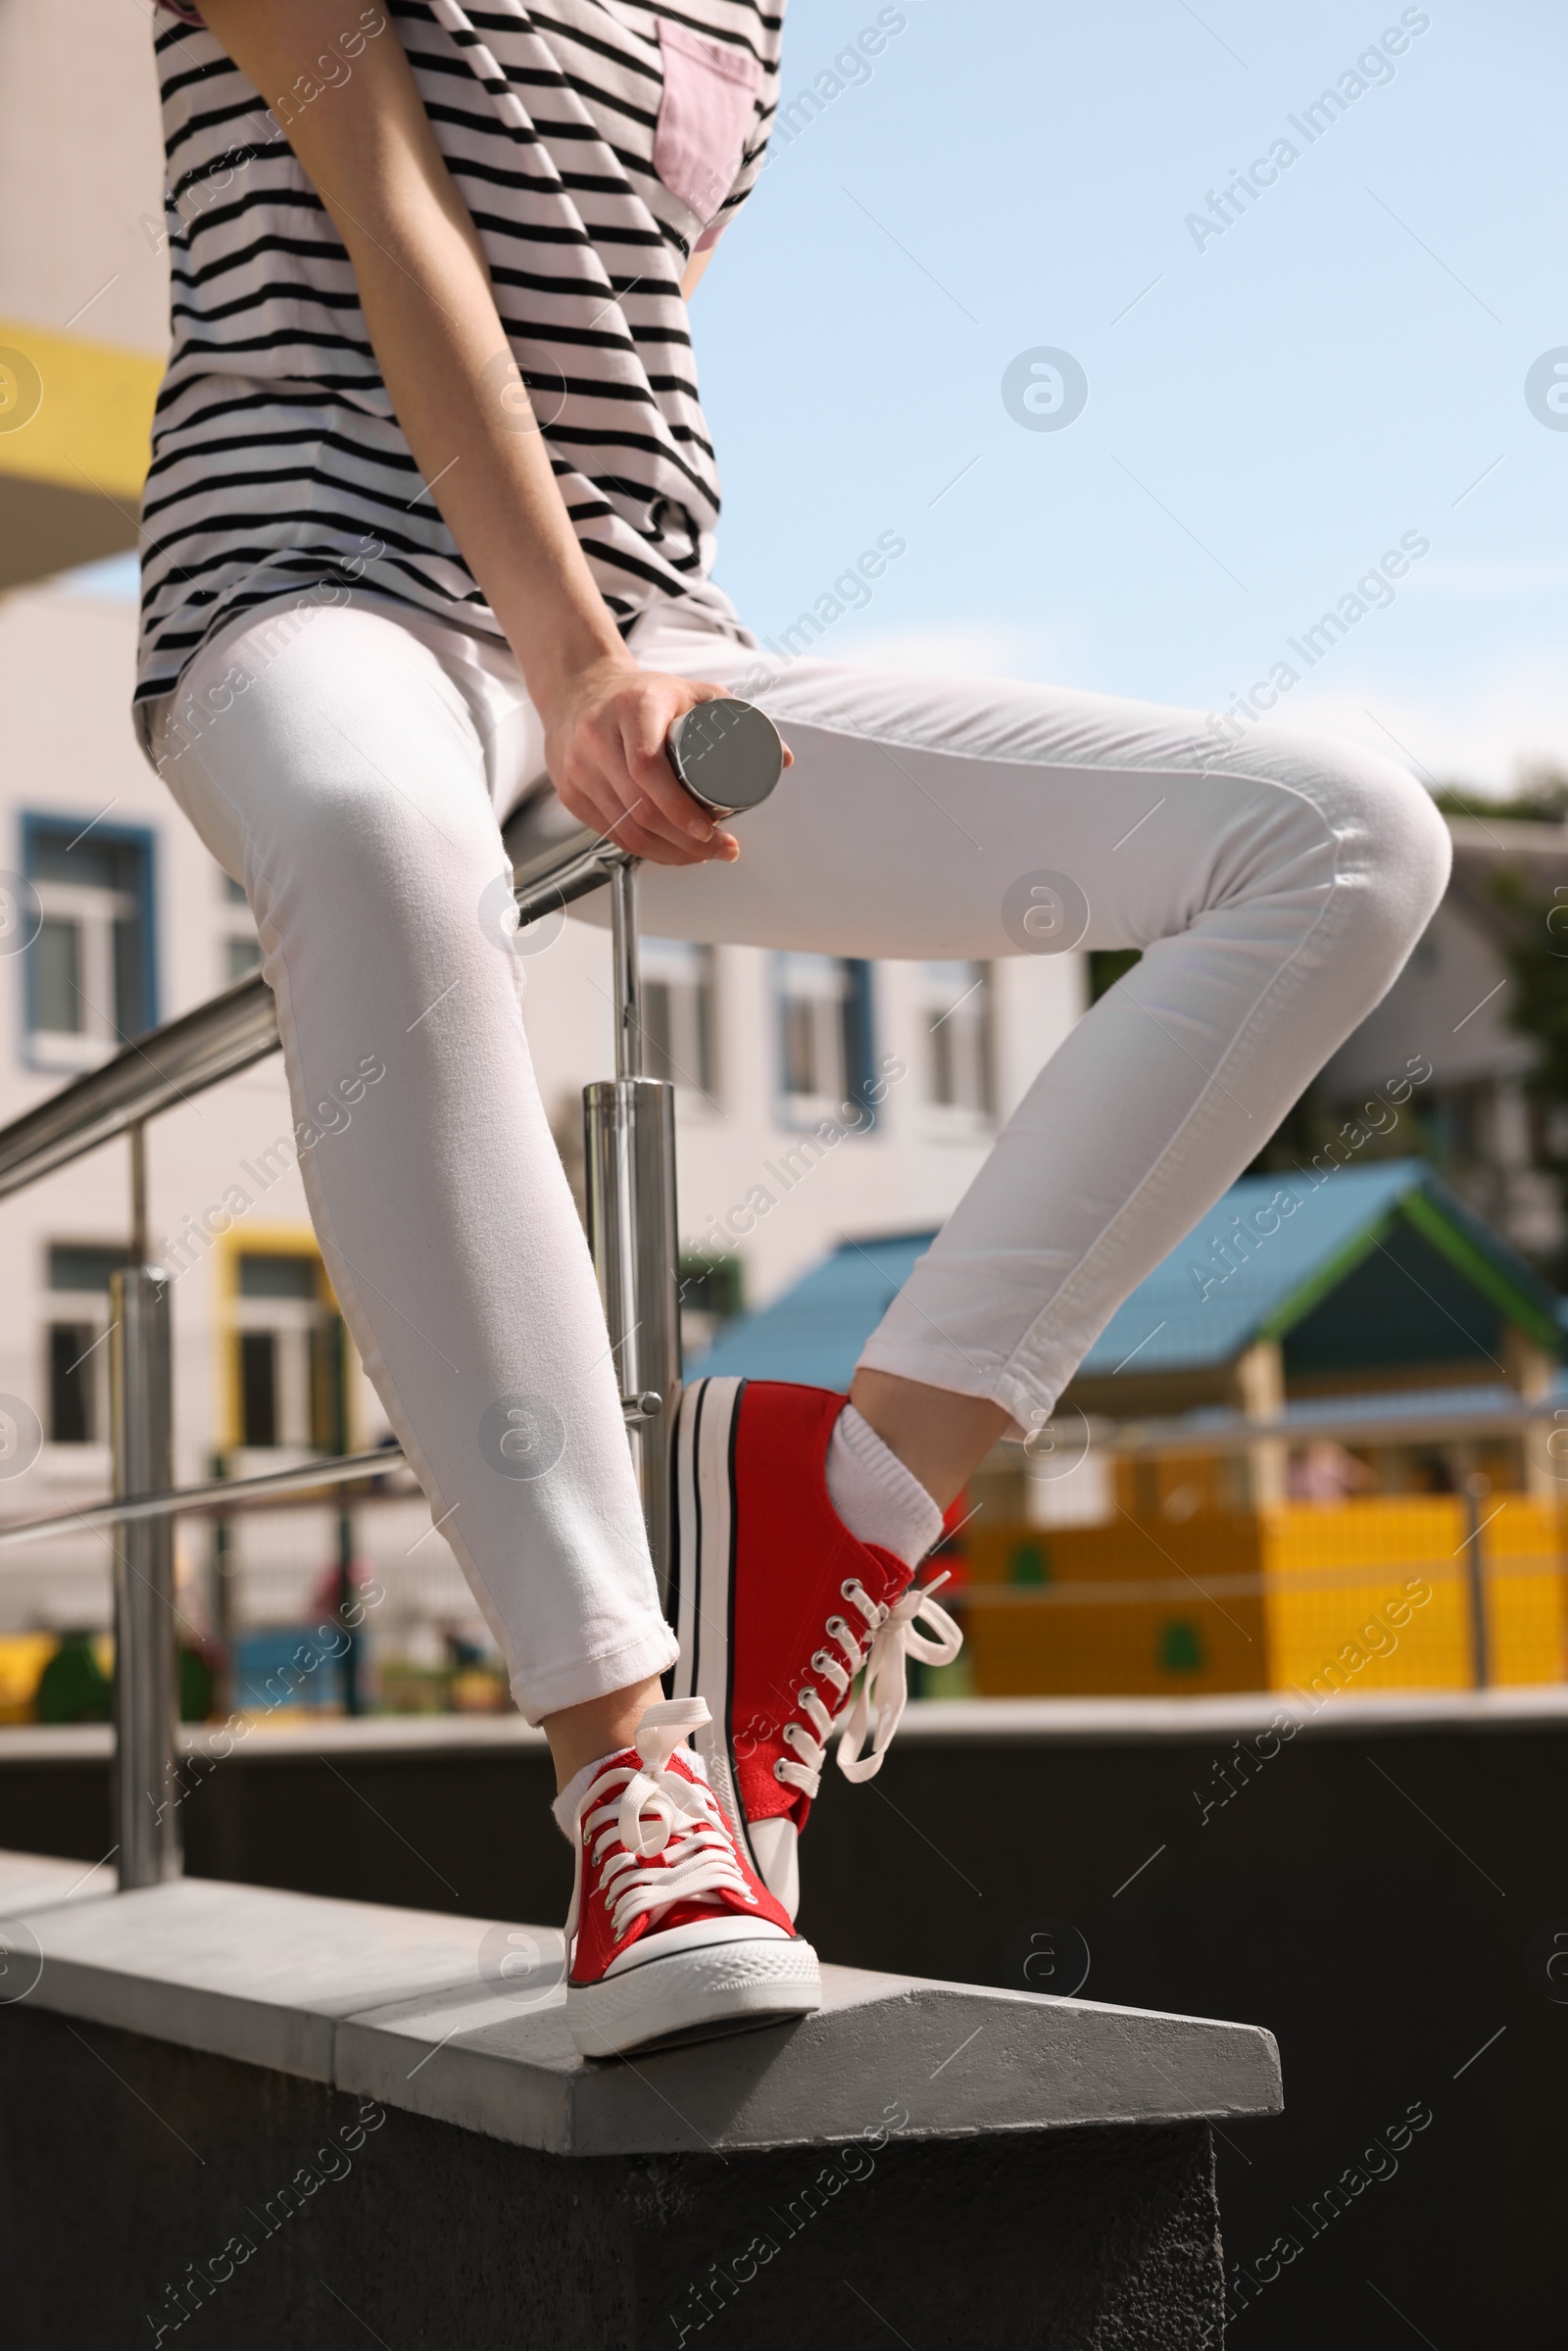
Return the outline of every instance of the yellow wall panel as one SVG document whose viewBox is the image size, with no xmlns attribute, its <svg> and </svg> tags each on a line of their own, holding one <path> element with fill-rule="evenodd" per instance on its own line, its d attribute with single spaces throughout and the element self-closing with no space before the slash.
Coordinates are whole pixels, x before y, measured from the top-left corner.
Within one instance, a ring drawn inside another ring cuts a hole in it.
<svg viewBox="0 0 1568 2351">
<path fill-rule="evenodd" d="M 164 364 L 144 355 L 0 318 L 0 472 L 108 496 L 135 510 L 148 465 L 151 423 Z"/>
<path fill-rule="evenodd" d="M 1474 1679 L 1467 1512 L 1457 1495 L 1379 1495 L 1328 1505 L 1290 1504 L 1258 1512 L 1200 1512 L 1177 1524 L 1122 1514 L 1108 1526 L 1058 1530 L 1001 1525 L 973 1532 L 964 1543 L 973 1599 L 964 1609 L 966 1652 L 978 1694 L 1178 1694 L 1249 1689 L 1351 1696 L 1400 1690 L 1465 1690 Z M 1505 1494 L 1483 1503 L 1481 1543 L 1487 1577 L 1490 1679 L 1499 1685 L 1553 1683 L 1568 1674 L 1568 1581 L 1564 1568 L 1568 1517 L 1555 1501 Z"/>
<path fill-rule="evenodd" d="M 1564 1575 L 1565 1512 L 1554 1499 L 1515 1494 L 1484 1504 L 1482 1514 L 1495 1510 L 1482 1537 L 1487 1562 L 1490 1679 L 1497 1685 L 1532 1685 L 1561 1680 L 1568 1671 L 1568 1582 Z"/>
<path fill-rule="evenodd" d="M 971 1586 L 1016 1590 L 1017 1600 L 978 1599 L 964 1610 L 966 1646 L 977 1692 L 985 1695 L 1193 1694 L 1261 1687 L 1266 1648 L 1258 1578 L 1258 1540 L 1255 1520 L 1232 1515 L 1147 1526 L 1121 1519 L 1108 1527 L 1056 1530 L 1001 1526 L 971 1535 L 965 1545 Z"/>
</svg>

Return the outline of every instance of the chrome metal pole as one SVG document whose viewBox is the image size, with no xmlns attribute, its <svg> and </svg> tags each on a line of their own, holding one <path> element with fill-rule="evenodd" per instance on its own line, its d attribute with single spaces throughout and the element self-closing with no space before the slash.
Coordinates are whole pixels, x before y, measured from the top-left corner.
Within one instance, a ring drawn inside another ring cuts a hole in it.
<svg viewBox="0 0 1568 2351">
<path fill-rule="evenodd" d="M 635 865 L 627 859 L 612 877 L 617 1077 L 584 1089 L 586 1182 L 589 1237 L 612 1347 L 662 1603 L 667 1600 L 672 1560 L 672 1447 L 681 1378 L 678 1309 L 674 1088 L 644 1073 L 637 947 Z"/>
<path fill-rule="evenodd" d="M 1484 1690 L 1492 1682 L 1487 1561 L 1483 1550 L 1485 1524 L 1479 1506 L 1491 1491 L 1491 1481 L 1476 1468 L 1476 1448 L 1474 1443 L 1464 1443 L 1454 1448 L 1459 1475 L 1458 1480 L 1467 1531 L 1462 1546 L 1465 1560 L 1473 1688 Z"/>
<path fill-rule="evenodd" d="M 636 860 L 622 857 L 611 876 L 613 986 L 616 1020 L 615 1060 L 617 1078 L 641 1077 L 644 1069 L 641 995 L 636 905 Z"/>
<path fill-rule="evenodd" d="M 175 1774 L 177 1691 L 172 1523 L 165 1516 L 119 1523 L 115 1531 L 115 1752 L 114 1800 L 120 1887 L 125 1889 L 176 1879 L 182 1867 Z M 112 1275 L 110 1355 L 113 1492 L 122 1496 L 157 1494 L 172 1485 L 171 1317 L 167 1275 L 159 1269 L 136 1263 Z"/>
<path fill-rule="evenodd" d="M 131 1218 L 128 1258 L 132 1265 L 143 1265 L 148 1257 L 147 1145 L 145 1120 L 137 1119 L 127 1129 L 129 1147 Z"/>
</svg>

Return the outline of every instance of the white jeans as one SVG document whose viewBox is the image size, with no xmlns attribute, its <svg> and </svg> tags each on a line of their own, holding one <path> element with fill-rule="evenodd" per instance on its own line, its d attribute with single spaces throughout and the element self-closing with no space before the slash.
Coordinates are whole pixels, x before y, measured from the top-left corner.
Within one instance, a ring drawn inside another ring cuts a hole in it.
<svg viewBox="0 0 1568 2351">
<path fill-rule="evenodd" d="M 805 659 L 783 669 L 671 605 L 641 622 L 631 646 L 644 664 L 749 691 L 779 722 L 797 762 L 771 801 L 749 817 L 737 865 L 642 869 L 641 909 L 651 934 L 873 956 L 988 959 L 1029 949 L 1040 932 L 1145 951 L 1136 972 L 1089 1012 L 1043 1068 L 961 1202 L 866 1347 L 865 1365 L 1000 1402 L 1025 1428 L 1049 1408 L 1112 1311 L 1243 1170 L 1323 1061 L 1386 992 L 1438 904 L 1449 865 L 1446 831 L 1424 790 L 1383 758 L 1348 746 L 1257 730 L 1233 747 L 1190 713 L 1036 685 L 879 673 Z M 498 825 L 541 768 L 541 731 L 512 656 L 488 642 L 360 600 L 298 619 L 277 606 L 214 641 L 151 722 L 151 748 L 179 803 L 255 909 L 298 1119 L 368 1057 L 388 1070 L 361 1116 L 302 1159 L 312 1213 L 338 1299 L 388 1415 L 507 1657 L 518 1705 L 531 1720 L 664 1670 L 675 1649 L 657 1603 L 595 1279 L 534 1080 L 520 1012 L 526 962 L 500 950 L 480 908 L 506 869 Z M 497 1446 L 514 1408 L 545 1445 L 523 1461 L 524 1477 Z"/>
</svg>

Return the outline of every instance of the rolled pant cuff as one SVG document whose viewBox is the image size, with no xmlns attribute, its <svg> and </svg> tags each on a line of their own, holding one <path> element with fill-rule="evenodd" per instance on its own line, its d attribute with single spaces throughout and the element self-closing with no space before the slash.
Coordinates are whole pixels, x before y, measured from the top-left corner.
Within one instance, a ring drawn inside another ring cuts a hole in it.
<svg viewBox="0 0 1568 2351">
<path fill-rule="evenodd" d="M 514 1700 L 526 1720 L 535 1727 L 549 1715 L 606 1695 L 662 1674 L 677 1661 L 679 1651 L 677 1638 L 663 1619 L 655 1617 L 636 1640 L 590 1659 L 560 1666 L 542 1674 L 514 1676 L 512 1686 Z"/>
</svg>

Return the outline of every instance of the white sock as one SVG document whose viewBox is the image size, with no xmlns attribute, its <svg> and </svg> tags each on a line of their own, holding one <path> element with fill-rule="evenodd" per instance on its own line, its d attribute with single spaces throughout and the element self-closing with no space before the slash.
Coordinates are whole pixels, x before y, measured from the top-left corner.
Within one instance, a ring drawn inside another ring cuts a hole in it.
<svg viewBox="0 0 1568 2351">
<path fill-rule="evenodd" d="M 552 1801 L 553 1816 L 568 1842 L 574 1845 L 577 1817 L 582 1801 L 595 1778 L 625 1749 L 616 1749 L 584 1766 Z M 684 1740 L 674 1751 L 706 1782 L 708 1778 L 707 1767 L 700 1753 Z"/>
<path fill-rule="evenodd" d="M 567 1841 L 575 1845 L 577 1817 L 582 1800 L 596 1775 L 605 1768 L 611 1757 L 605 1756 L 584 1766 L 552 1801 L 552 1812 L 557 1823 Z"/>
<path fill-rule="evenodd" d="M 913 1569 L 940 1538 L 943 1514 L 932 1497 L 852 1403 L 843 1410 L 833 1430 L 826 1460 L 826 1482 L 833 1508 L 850 1533 L 862 1543 L 873 1543 L 893 1553 Z"/>
</svg>

